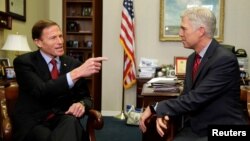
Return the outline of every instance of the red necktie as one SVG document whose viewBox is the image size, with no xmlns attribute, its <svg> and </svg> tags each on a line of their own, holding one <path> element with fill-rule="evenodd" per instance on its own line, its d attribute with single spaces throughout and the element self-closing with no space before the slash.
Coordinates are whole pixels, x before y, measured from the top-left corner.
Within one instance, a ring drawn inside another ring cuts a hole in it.
<svg viewBox="0 0 250 141">
<path fill-rule="evenodd" d="M 57 79 L 59 75 L 59 72 L 57 68 L 57 63 L 55 59 L 53 59 L 49 62 L 53 65 L 51 72 L 51 75 L 52 79 Z"/>
<path fill-rule="evenodd" d="M 198 70 L 201 59 L 200 55 L 198 54 L 196 54 L 193 67 L 192 75 L 193 81 L 195 77 Z"/>
</svg>

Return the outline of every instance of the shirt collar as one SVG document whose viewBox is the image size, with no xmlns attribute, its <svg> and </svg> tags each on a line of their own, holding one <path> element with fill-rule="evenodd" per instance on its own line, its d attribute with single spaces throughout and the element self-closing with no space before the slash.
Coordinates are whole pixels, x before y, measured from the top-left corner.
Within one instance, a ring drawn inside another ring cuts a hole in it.
<svg viewBox="0 0 250 141">
<path fill-rule="evenodd" d="M 208 43 L 210 44 L 206 44 L 208 45 L 200 51 L 199 55 L 202 59 L 203 58 L 208 48 L 212 41 L 212 40 Z"/>
<path fill-rule="evenodd" d="M 45 60 L 47 64 L 49 64 L 52 58 L 51 58 L 41 50 L 40 51 L 41 54 Z M 60 63 L 60 60 L 58 56 L 55 58 L 54 59 L 58 62 L 56 63 Z"/>
</svg>

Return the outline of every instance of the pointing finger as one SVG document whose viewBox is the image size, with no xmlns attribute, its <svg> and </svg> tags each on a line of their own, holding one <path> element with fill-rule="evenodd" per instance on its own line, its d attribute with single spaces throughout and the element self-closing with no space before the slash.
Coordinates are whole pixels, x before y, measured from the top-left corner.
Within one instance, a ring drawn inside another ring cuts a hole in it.
<svg viewBox="0 0 250 141">
<path fill-rule="evenodd" d="M 93 60 L 98 61 L 107 61 L 109 59 L 106 57 L 97 57 Z"/>
</svg>

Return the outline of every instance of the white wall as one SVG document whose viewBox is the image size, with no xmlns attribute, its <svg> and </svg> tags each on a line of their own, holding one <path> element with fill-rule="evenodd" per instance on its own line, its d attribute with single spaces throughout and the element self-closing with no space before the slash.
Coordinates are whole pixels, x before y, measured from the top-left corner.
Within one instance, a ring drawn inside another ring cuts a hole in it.
<svg viewBox="0 0 250 141">
<path fill-rule="evenodd" d="M 122 4 L 123 0 L 103 0 L 103 56 L 107 56 L 109 60 L 103 63 L 102 98 L 102 111 L 106 114 L 111 114 L 116 115 L 121 111 L 122 97 L 122 77 L 123 51 L 121 46 L 119 43 L 119 38 Z M 174 56 L 188 56 L 192 51 L 183 48 L 181 42 L 159 42 L 159 14 L 160 0 L 134 0 L 134 4 L 136 25 L 136 63 L 138 64 L 141 57 L 155 58 L 159 60 L 159 64 L 173 64 L 173 60 Z M 225 10 L 224 33 L 224 42 L 222 43 L 235 45 L 236 49 L 241 48 L 246 49 L 250 56 L 249 40 L 250 28 L 246 25 L 250 25 L 250 18 L 249 14 L 250 0 L 225 0 Z M 125 104 L 136 104 L 136 88 L 134 87 L 125 92 Z"/>
<path fill-rule="evenodd" d="M 62 1 L 64 0 L 48 0 L 48 5 L 49 9 L 48 7 L 49 15 L 49 19 L 54 21 L 58 23 L 61 28 L 62 28 L 63 19 L 62 14 L 63 16 L 63 8 Z"/>
</svg>

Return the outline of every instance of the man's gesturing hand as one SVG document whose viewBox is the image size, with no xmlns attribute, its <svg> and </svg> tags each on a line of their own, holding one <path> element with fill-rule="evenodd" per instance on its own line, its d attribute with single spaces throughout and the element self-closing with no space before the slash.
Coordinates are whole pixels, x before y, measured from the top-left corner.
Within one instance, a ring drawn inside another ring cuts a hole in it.
<svg viewBox="0 0 250 141">
<path fill-rule="evenodd" d="M 91 75 L 99 72 L 101 68 L 102 63 L 100 62 L 105 61 L 109 58 L 105 57 L 97 57 L 95 58 L 90 58 L 83 63 L 82 65 L 75 69 L 70 72 L 71 77 L 74 82 L 78 80 L 78 79 L 82 77 L 86 77 L 91 76 Z"/>
</svg>

